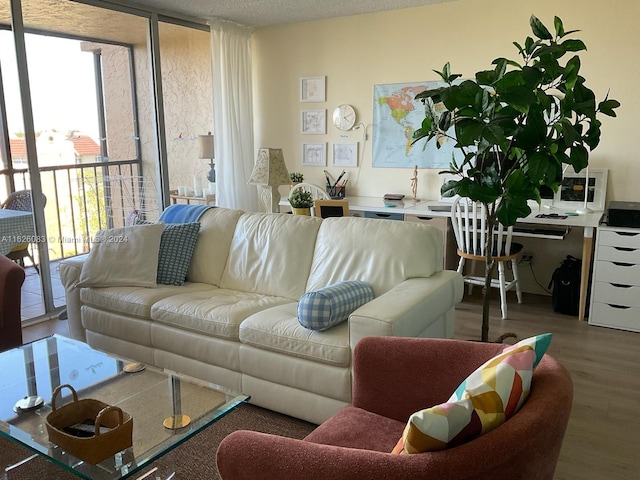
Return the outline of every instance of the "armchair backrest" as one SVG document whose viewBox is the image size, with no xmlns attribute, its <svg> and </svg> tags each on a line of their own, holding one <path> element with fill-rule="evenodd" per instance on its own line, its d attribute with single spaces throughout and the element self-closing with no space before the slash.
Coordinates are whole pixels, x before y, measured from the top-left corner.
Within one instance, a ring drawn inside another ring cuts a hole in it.
<svg viewBox="0 0 640 480">
<path fill-rule="evenodd" d="M 0 254 L 0 351 L 15 347 L 22 344 L 21 308 L 21 287 L 24 281 L 25 275 L 24 269 L 6 257 Z"/>
<path fill-rule="evenodd" d="M 569 372 L 551 356 L 545 355 L 534 371 L 529 397 L 519 411 L 503 424 L 491 431 L 462 445 L 442 451 L 400 456 L 403 470 L 396 478 L 446 478 L 485 480 L 498 478 L 548 480 L 552 479 L 572 407 L 573 385 Z M 354 353 L 354 373 L 353 406 L 404 422 L 413 412 L 445 401 L 462 380 L 477 367 L 507 347 L 500 344 L 452 340 L 391 337 L 367 337 L 359 342 Z"/>
</svg>

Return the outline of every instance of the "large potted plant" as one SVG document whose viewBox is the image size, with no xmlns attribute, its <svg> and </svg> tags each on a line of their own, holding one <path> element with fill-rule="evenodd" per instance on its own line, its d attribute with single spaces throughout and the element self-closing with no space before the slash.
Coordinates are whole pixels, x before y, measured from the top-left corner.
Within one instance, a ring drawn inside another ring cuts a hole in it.
<svg viewBox="0 0 640 480">
<path fill-rule="evenodd" d="M 528 200 L 540 201 L 540 188 L 544 186 L 557 191 L 562 179 L 563 166 L 569 164 L 578 172 L 587 166 L 589 155 L 599 144 L 601 129 L 600 114 L 615 117 L 615 110 L 621 104 L 607 96 L 599 104 L 580 73 L 581 62 L 577 52 L 587 50 L 583 41 L 570 37 L 575 31 L 565 31 L 561 18 L 554 18 L 554 34 L 534 15 L 529 20 L 534 37 L 527 37 L 523 45 L 513 42 L 520 55 L 520 61 L 498 58 L 492 61 L 493 69 L 476 72 L 473 79 L 462 80 L 460 74 L 451 74 L 449 62 L 441 71 L 435 71 L 444 82 L 444 86 L 427 90 L 417 95 L 425 105 L 425 117 L 420 128 L 414 132 L 414 143 L 424 139 L 435 142 L 438 147 L 445 141 L 455 141 L 455 148 L 461 155 L 459 159 L 452 158 L 449 170 L 443 173 L 454 174 L 456 178 L 442 184 L 442 196 L 449 197 L 459 195 L 484 204 L 488 211 L 487 226 L 488 230 L 486 256 L 482 330 L 481 340 L 488 341 L 489 323 L 489 291 L 495 264 L 491 254 L 494 228 L 498 221 L 507 227 L 531 213 Z"/>
</svg>

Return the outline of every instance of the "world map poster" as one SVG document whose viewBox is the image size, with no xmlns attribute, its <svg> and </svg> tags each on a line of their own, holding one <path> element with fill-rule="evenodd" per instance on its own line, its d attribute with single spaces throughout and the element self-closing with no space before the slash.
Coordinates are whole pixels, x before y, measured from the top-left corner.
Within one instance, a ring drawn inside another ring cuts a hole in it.
<svg viewBox="0 0 640 480">
<path fill-rule="evenodd" d="M 413 132 L 419 128 L 424 118 L 424 106 L 420 100 L 415 100 L 415 96 L 428 88 L 435 88 L 446 85 L 442 82 L 427 81 L 423 82 L 374 85 L 373 127 L 372 136 L 372 163 L 374 167 L 413 168 L 416 164 L 419 168 L 448 168 L 454 153 L 459 160 L 463 156 L 454 147 L 455 141 L 444 139 L 440 139 L 441 146 L 437 149 L 435 138 L 427 143 L 425 139 L 413 144 Z"/>
</svg>

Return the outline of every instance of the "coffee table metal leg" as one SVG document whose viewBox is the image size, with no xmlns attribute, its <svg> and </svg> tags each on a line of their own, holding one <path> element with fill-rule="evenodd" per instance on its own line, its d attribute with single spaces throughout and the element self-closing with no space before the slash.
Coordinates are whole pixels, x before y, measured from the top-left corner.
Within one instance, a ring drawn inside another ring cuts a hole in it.
<svg viewBox="0 0 640 480">
<path fill-rule="evenodd" d="M 191 422 L 191 418 L 187 415 L 182 414 L 181 402 L 180 379 L 174 376 L 170 376 L 168 380 L 169 384 L 169 396 L 171 403 L 172 415 L 164 420 L 163 424 L 166 428 L 174 430 L 182 428 L 186 426 Z"/>
<path fill-rule="evenodd" d="M 34 459 L 38 457 L 38 454 L 34 454 L 30 456 L 15 464 L 5 467 L 2 476 L 1 480 L 10 480 L 16 477 L 12 477 L 11 472 Z"/>
</svg>

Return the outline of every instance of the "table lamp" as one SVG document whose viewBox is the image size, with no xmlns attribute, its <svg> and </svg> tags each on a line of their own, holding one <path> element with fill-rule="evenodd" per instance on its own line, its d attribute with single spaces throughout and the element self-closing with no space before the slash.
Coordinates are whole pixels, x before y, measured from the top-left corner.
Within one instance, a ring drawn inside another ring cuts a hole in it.
<svg viewBox="0 0 640 480">
<path fill-rule="evenodd" d="M 206 173 L 207 178 L 210 183 L 215 185 L 216 179 L 215 167 L 214 160 L 214 137 L 210 131 L 207 135 L 200 135 L 198 138 L 198 144 L 199 150 L 198 159 L 206 159 L 210 160 L 210 171 Z"/>
<path fill-rule="evenodd" d="M 281 197 L 278 188 L 281 185 L 288 185 L 290 182 L 289 174 L 284 161 L 282 149 L 270 148 L 262 148 L 258 150 L 257 159 L 252 173 L 247 183 L 258 185 L 259 196 L 265 207 L 267 213 L 274 213 L 278 211 L 278 205 Z"/>
</svg>

